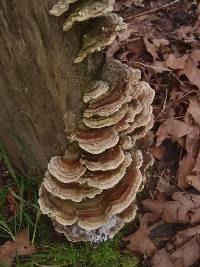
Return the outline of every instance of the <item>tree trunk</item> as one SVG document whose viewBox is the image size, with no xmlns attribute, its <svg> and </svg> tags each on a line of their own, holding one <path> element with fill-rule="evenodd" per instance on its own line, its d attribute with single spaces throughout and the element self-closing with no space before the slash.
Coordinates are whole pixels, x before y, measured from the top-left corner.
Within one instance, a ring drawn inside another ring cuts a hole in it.
<svg viewBox="0 0 200 267">
<path fill-rule="evenodd" d="M 46 0 L 0 0 L 0 62 L 1 66 L 0 85 L 0 138 L 4 143 L 8 152 L 16 167 L 22 171 L 32 168 L 36 168 L 42 171 L 46 168 L 49 159 L 54 155 L 59 155 L 64 152 L 66 144 L 63 115 L 67 112 L 67 130 L 72 131 L 80 116 L 81 103 L 80 98 L 81 87 L 87 79 L 88 72 L 85 64 L 74 64 L 73 60 L 75 56 L 80 48 L 81 40 L 80 41 L 81 33 L 80 24 L 67 33 L 62 32 L 62 22 L 63 18 L 55 18 L 48 13 L 48 11 L 56 1 Z"/>
</svg>

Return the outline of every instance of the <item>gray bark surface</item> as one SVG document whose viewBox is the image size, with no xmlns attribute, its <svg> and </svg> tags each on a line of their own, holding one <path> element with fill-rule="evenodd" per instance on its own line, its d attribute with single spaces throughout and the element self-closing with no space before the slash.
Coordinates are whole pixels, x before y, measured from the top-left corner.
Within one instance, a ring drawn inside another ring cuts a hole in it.
<svg viewBox="0 0 200 267">
<path fill-rule="evenodd" d="M 62 30 L 62 26 L 64 18 L 57 18 L 49 14 L 48 11 L 56 1 L 47 0 L 0 0 L 0 138 L 4 143 L 9 155 L 17 168 L 21 171 L 27 170 L 33 167 L 39 169 L 43 172 L 46 168 L 49 159 L 54 155 L 59 155 L 65 152 L 66 143 L 63 116 L 67 112 L 67 126 L 68 131 L 73 130 L 74 124 L 79 120 L 81 105 L 80 97 L 83 84 L 88 77 L 87 69 L 84 64 L 74 64 L 73 60 L 79 49 L 81 44 L 81 26 L 76 26 L 66 34 Z"/>
</svg>

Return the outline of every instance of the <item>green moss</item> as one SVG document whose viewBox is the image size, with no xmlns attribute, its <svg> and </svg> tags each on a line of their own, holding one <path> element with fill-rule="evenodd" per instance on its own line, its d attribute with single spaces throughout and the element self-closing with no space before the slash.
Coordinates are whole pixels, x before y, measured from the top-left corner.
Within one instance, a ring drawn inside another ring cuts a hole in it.
<svg viewBox="0 0 200 267">
<path fill-rule="evenodd" d="M 47 264 L 51 266 L 63 266 L 100 267 L 135 267 L 139 264 L 136 257 L 129 255 L 123 255 L 120 250 L 119 246 L 120 242 L 120 235 L 117 235 L 114 239 L 100 244 L 97 248 L 93 247 L 92 244 L 86 243 L 80 243 L 78 244 L 66 242 L 66 244 L 54 244 L 49 247 L 45 248 L 41 248 L 37 254 L 30 257 L 26 259 L 22 259 L 18 261 L 17 266 L 24 267 L 41 266 Z"/>
</svg>

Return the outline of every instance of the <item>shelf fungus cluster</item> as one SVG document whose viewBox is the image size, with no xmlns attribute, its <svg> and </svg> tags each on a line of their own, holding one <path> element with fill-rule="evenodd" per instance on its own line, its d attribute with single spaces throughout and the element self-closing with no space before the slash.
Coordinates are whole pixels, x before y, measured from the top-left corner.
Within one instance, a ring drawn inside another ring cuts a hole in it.
<svg viewBox="0 0 200 267">
<path fill-rule="evenodd" d="M 152 163 L 152 159 L 148 152 L 149 139 L 147 134 L 153 123 L 152 108 L 151 104 L 155 93 L 146 82 L 140 81 L 141 75 L 140 70 L 129 67 L 116 60 L 110 60 L 104 64 L 98 80 L 91 81 L 84 92 L 83 99 L 85 106 L 81 121 L 74 132 L 69 138 L 69 144 L 64 156 L 54 156 L 49 162 L 47 171 L 39 193 L 39 202 L 42 213 L 47 215 L 51 218 L 55 228 L 58 232 L 63 233 L 70 241 L 84 241 L 99 242 L 113 237 L 124 225 L 135 217 L 136 209 L 135 201 L 137 192 L 141 189 L 144 182 L 146 169 Z M 94 1 L 81 1 L 81 5 L 76 7 L 69 17 L 65 27 L 71 27 L 72 23 L 83 20 L 81 9 L 90 4 L 92 14 L 84 9 L 87 18 L 96 17 L 100 14 L 99 22 L 104 18 L 105 14 L 112 11 L 113 1 L 103 0 L 94 9 Z M 69 4 L 76 1 L 60 1 L 57 7 L 59 14 L 64 12 L 62 4 Z M 124 23 L 113 14 L 109 14 L 107 23 L 114 19 L 122 24 Z M 81 59 L 87 55 L 86 49 L 77 56 Z M 110 26 L 108 31 L 112 31 Z"/>
</svg>

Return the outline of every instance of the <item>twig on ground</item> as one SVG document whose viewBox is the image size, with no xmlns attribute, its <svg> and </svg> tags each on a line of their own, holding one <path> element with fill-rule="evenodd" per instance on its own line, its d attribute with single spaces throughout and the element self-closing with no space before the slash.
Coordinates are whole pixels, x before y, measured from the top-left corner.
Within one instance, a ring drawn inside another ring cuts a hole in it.
<svg viewBox="0 0 200 267">
<path fill-rule="evenodd" d="M 165 93 L 166 91 L 165 98 L 163 104 L 162 110 L 166 110 L 165 109 L 167 102 L 168 93 L 168 89 L 166 89 Z"/>
<path fill-rule="evenodd" d="M 135 17 L 139 17 L 145 15 L 156 12 L 157 11 L 168 7 L 177 3 L 181 1 L 182 0 L 176 0 L 174 1 L 173 1 L 169 3 L 159 7 L 146 11 L 142 12 L 138 14 L 136 14 L 132 16 L 127 17 L 125 20 L 126 21 L 130 19 L 134 19 Z"/>
<path fill-rule="evenodd" d="M 193 90 L 189 92 L 184 95 L 177 100 L 174 100 L 168 104 L 168 108 L 172 107 L 173 105 L 177 104 L 187 96 L 197 91 L 195 90 Z M 165 110 L 166 109 L 162 109 L 161 111 L 157 116 L 154 121 L 156 122 L 160 121 L 164 121 L 168 119 L 167 118 L 163 119 L 160 118 Z M 183 118 L 185 116 L 180 116 L 182 117 L 173 117 L 177 119 L 179 118 Z"/>
<path fill-rule="evenodd" d="M 130 60 L 128 61 L 124 60 L 122 61 L 130 62 L 141 65 L 142 66 L 154 69 L 157 69 L 163 71 L 167 71 L 171 72 L 173 71 L 167 68 L 162 68 L 154 66 L 153 66 L 139 62 L 138 61 Z"/>
</svg>

